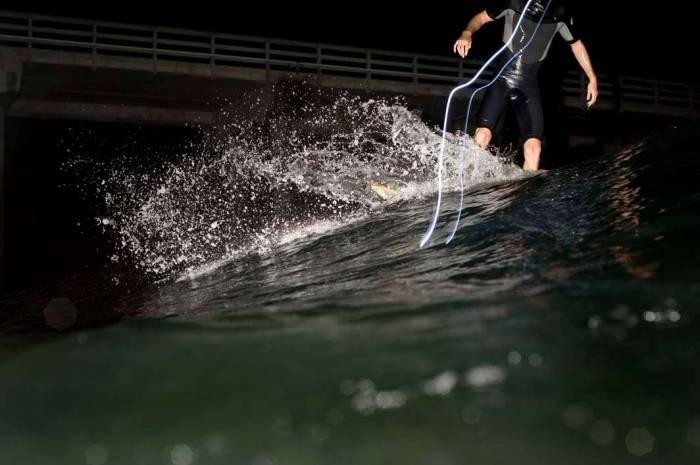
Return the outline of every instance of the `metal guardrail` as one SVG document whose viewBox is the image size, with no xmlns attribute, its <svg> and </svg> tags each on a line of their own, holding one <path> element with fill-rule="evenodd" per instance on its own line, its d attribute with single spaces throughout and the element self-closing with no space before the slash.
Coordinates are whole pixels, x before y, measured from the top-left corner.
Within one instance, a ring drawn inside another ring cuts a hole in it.
<svg viewBox="0 0 700 465">
<path fill-rule="evenodd" d="M 108 56 L 142 58 L 152 61 L 153 72 L 157 72 L 162 61 L 208 64 L 212 78 L 216 76 L 218 67 L 239 67 L 265 70 L 267 79 L 271 71 L 299 70 L 325 76 L 341 76 L 363 79 L 367 81 L 392 81 L 413 84 L 417 93 L 420 86 L 443 86 L 447 89 L 460 83 L 477 71 L 484 62 L 472 59 L 462 60 L 455 58 L 351 47 L 170 28 L 126 24 L 20 13 L 0 10 L 0 44 L 39 50 L 74 51 L 91 55 L 93 68 L 99 65 L 98 56 Z M 656 113 L 684 112 L 695 115 L 695 109 L 700 107 L 700 86 L 623 76 L 614 80 L 604 75 L 599 75 L 600 103 L 622 110 L 634 108 Z M 579 71 L 568 71 L 562 85 L 563 96 L 573 98 L 585 98 L 587 85 L 586 77 Z M 488 71 L 479 83 L 486 83 L 491 76 Z"/>
</svg>

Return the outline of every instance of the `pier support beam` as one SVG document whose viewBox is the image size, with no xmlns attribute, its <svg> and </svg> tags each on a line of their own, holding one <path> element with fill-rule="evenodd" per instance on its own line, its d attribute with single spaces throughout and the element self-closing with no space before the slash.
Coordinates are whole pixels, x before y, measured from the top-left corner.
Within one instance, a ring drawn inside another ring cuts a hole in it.
<svg viewBox="0 0 700 465">
<path fill-rule="evenodd" d="M 21 85 L 21 79 L 23 67 L 21 63 L 0 63 L 0 292 L 4 291 L 6 282 L 6 258 L 5 253 L 7 245 L 6 240 L 5 207 L 6 203 L 5 195 L 6 185 L 5 179 L 6 171 L 5 169 L 6 165 L 5 127 L 7 111 L 8 109 L 19 93 Z"/>
<path fill-rule="evenodd" d="M 6 272 L 5 253 L 6 242 L 5 237 L 5 154 L 5 106 L 0 103 L 0 292 L 5 289 Z"/>
</svg>

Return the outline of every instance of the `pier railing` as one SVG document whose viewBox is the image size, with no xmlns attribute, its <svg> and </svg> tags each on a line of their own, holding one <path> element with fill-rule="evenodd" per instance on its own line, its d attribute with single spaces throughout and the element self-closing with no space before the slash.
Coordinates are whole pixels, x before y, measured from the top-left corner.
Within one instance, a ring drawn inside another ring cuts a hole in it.
<svg viewBox="0 0 700 465">
<path fill-rule="evenodd" d="M 483 63 L 473 59 L 461 60 L 456 58 L 352 47 L 162 27 L 147 26 L 20 13 L 0 10 L 0 45 L 23 48 L 28 52 L 27 61 L 40 60 L 41 52 L 49 51 L 78 53 L 95 68 L 103 66 L 106 57 L 121 58 L 121 66 L 127 67 L 130 59 L 139 61 L 142 70 L 145 61 L 154 73 L 160 72 L 166 62 L 196 65 L 213 77 L 225 74 L 229 77 L 232 69 L 257 71 L 257 79 L 270 79 L 271 73 L 282 71 L 295 71 L 316 74 L 323 85 L 323 77 L 340 77 L 369 89 L 380 83 L 400 83 L 399 89 L 416 93 L 445 94 L 454 86 L 471 77 Z M 694 116 L 700 105 L 700 86 L 627 76 L 614 77 L 601 75 L 599 79 L 601 107 L 621 111 Z M 578 71 L 569 71 L 566 75 L 561 88 L 564 97 L 572 106 L 579 105 L 586 92 L 587 83 L 584 75 Z M 491 75 L 487 73 L 478 83 L 484 83 Z"/>
</svg>

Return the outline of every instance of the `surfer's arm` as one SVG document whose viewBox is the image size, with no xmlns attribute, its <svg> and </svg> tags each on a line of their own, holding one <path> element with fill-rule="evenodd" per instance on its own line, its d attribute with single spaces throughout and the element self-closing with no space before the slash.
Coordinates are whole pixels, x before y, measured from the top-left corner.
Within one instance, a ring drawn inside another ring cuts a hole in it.
<svg viewBox="0 0 700 465">
<path fill-rule="evenodd" d="M 487 14 L 486 9 L 473 17 L 470 21 L 460 37 L 455 43 L 453 49 L 455 53 L 459 54 L 462 58 L 466 57 L 472 45 L 472 36 L 484 25 L 494 20 Z"/>
<path fill-rule="evenodd" d="M 596 103 L 598 96 L 598 84 L 597 77 L 594 71 L 587 49 L 581 40 L 578 40 L 570 45 L 573 53 L 580 66 L 586 75 L 589 81 L 587 92 L 587 105 L 589 108 Z"/>
</svg>

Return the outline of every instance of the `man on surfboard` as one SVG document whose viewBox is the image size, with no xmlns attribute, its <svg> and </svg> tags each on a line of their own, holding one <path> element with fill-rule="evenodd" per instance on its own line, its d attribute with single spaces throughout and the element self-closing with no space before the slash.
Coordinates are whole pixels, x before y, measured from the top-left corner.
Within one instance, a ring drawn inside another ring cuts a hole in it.
<svg viewBox="0 0 700 465">
<path fill-rule="evenodd" d="M 512 41 L 508 42 L 526 5 L 527 0 L 504 0 L 495 2 L 492 6 L 474 16 L 454 46 L 454 52 L 465 58 L 472 45 L 472 37 L 482 26 L 495 20 L 504 19 L 504 41 L 508 48 L 499 56 L 495 69 L 500 70 L 513 56 L 523 50 L 505 69 L 503 73 L 487 91 L 482 102 L 474 138 L 482 148 L 486 148 L 490 142 L 497 124 L 505 109 L 508 100 L 513 105 L 521 134 L 525 160 L 523 168 L 528 171 L 538 171 L 544 130 L 542 105 L 538 80 L 538 72 L 541 64 L 546 57 L 554 37 L 557 33 L 569 44 L 576 59 L 589 80 L 587 91 L 587 108 L 594 106 L 598 96 L 597 78 L 586 48 L 577 34 L 572 17 L 560 1 L 553 0 L 547 9 L 547 0 L 536 0 L 531 3 Z"/>
</svg>

